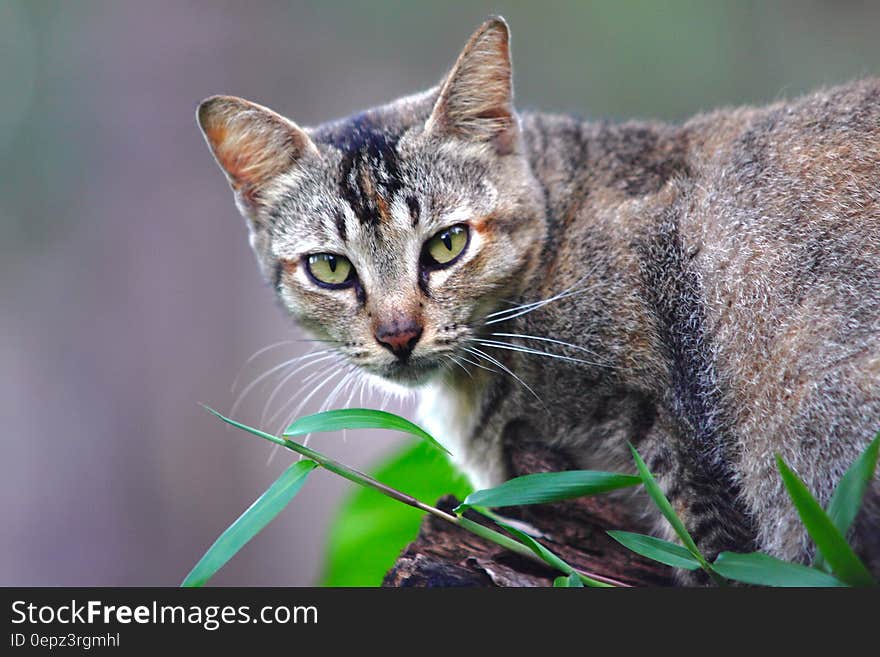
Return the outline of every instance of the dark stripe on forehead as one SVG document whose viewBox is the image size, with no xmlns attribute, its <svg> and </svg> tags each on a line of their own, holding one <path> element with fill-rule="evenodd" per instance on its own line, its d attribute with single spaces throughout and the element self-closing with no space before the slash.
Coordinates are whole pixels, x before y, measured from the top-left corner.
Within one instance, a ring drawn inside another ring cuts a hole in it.
<svg viewBox="0 0 880 657">
<path fill-rule="evenodd" d="M 420 219 L 420 213 L 421 211 L 420 204 L 417 198 L 410 196 L 406 197 L 406 201 L 410 214 L 413 228 L 419 223 Z"/>
<path fill-rule="evenodd" d="M 347 242 L 347 232 L 344 213 L 340 210 L 336 210 L 334 213 L 334 221 L 339 235 L 343 242 Z"/>
<path fill-rule="evenodd" d="M 366 114 L 361 114 L 351 118 L 335 136 L 334 145 L 344 153 L 340 166 L 340 192 L 362 224 L 375 227 L 388 216 L 388 206 L 402 185 L 396 150 L 398 136 L 390 133 Z"/>
</svg>

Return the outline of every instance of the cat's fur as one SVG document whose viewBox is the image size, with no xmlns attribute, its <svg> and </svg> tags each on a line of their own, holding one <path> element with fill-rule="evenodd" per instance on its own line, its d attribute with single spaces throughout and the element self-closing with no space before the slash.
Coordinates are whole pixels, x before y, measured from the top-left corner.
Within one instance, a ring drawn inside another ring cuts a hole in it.
<svg viewBox="0 0 880 657">
<path fill-rule="evenodd" d="M 880 428 L 880 80 L 857 82 L 766 107 L 726 110 L 699 116 L 679 126 L 656 123 L 596 124 L 562 116 L 513 112 L 508 27 L 494 18 L 477 30 L 441 86 L 315 129 L 303 129 L 262 107 L 231 97 L 212 97 L 199 106 L 198 119 L 210 146 L 233 187 L 264 273 L 295 318 L 363 370 L 420 389 L 424 420 L 478 486 L 497 484 L 507 476 L 506 447 L 529 441 L 547 443 L 567 453 L 579 467 L 631 471 L 628 441 L 637 446 L 705 554 L 758 549 L 806 563 L 814 550 L 782 486 L 773 457 L 780 453 L 824 504 L 846 469 Z M 460 262 L 429 273 L 418 265 L 422 244 L 439 230 L 455 223 L 469 223 L 471 240 Z M 344 290 L 320 290 L 303 271 L 303 255 L 318 252 L 344 254 L 357 269 L 358 285 Z M 874 572 L 880 572 L 880 481 L 872 483 L 851 538 Z M 402 362 L 377 343 L 377 330 L 417 324 L 422 332 L 410 359 Z M 492 341 L 563 357 L 514 351 Z M 650 513 L 644 499 L 620 498 Z M 506 310 L 553 297 L 551 302 Z"/>
</svg>

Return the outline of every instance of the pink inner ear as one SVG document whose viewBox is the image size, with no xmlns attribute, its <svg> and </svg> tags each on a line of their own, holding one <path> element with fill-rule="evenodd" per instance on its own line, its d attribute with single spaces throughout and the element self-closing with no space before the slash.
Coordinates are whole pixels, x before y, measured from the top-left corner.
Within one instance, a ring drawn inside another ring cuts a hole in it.
<svg viewBox="0 0 880 657">
<path fill-rule="evenodd" d="M 290 164 L 289 144 L 285 144 L 283 139 L 272 139 L 270 131 L 245 125 L 238 120 L 231 124 L 215 125 L 206 129 L 206 134 L 212 146 L 218 161 L 228 175 L 234 189 L 245 192 L 264 184 Z"/>
<path fill-rule="evenodd" d="M 306 133 L 291 122 L 268 109 L 238 98 L 218 96 L 205 100 L 199 108 L 198 119 L 211 149 L 217 161 L 226 174 L 233 189 L 252 201 L 258 197 L 260 190 L 274 178 L 288 170 L 298 158 L 314 147 Z"/>
</svg>

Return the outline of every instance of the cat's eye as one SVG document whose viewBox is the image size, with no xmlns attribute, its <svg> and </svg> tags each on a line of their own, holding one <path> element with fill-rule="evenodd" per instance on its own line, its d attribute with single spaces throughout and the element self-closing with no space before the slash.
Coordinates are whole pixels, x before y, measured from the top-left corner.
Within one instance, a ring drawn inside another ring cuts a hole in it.
<svg viewBox="0 0 880 657">
<path fill-rule="evenodd" d="M 423 262 L 429 266 L 440 267 L 451 265 L 464 251 L 469 241 L 468 227 L 462 224 L 457 224 L 441 231 L 432 237 L 425 243 L 422 254 Z"/>
<path fill-rule="evenodd" d="M 353 282 L 355 270 L 351 262 L 344 256 L 326 253 L 307 255 L 306 262 L 306 267 L 310 277 L 320 285 L 326 287 L 335 288 L 346 287 Z"/>
</svg>

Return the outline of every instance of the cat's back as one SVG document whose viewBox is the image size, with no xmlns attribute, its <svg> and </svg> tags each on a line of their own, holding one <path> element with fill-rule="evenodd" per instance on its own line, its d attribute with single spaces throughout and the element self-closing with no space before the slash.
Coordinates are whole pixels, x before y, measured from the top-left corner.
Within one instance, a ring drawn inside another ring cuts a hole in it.
<svg viewBox="0 0 880 657">
<path fill-rule="evenodd" d="M 792 220 L 805 219 L 798 225 L 807 230 L 816 221 L 833 219 L 834 226 L 844 230 L 874 227 L 880 218 L 880 187 L 877 183 L 880 163 L 880 79 L 869 79 L 820 91 L 796 99 L 758 108 L 742 108 L 701 115 L 683 125 L 680 137 L 687 143 L 688 167 L 696 183 L 711 200 L 729 205 L 738 212 L 720 214 L 714 222 L 710 216 L 701 221 L 709 231 L 714 225 L 723 226 L 733 217 L 739 228 L 767 232 L 793 225 Z"/>
<path fill-rule="evenodd" d="M 789 102 L 698 117 L 682 128 L 691 141 L 692 180 L 680 187 L 675 213 L 685 252 L 689 252 L 701 292 L 705 325 L 704 329 L 733 426 L 742 439 L 762 442 L 765 453 L 786 453 L 808 480 L 823 453 L 851 461 L 876 430 L 880 411 L 880 80 L 872 79 L 824 90 Z M 751 467 L 756 482 L 775 482 L 764 467 Z M 814 453 L 792 447 L 806 444 L 822 446 Z"/>
<path fill-rule="evenodd" d="M 713 334 L 726 329 L 739 333 L 719 336 L 720 343 L 741 344 L 763 357 L 755 370 L 785 365 L 774 360 L 797 361 L 799 354 L 833 354 L 838 358 L 876 351 L 880 330 L 880 80 L 868 80 L 823 91 L 789 102 L 697 118 L 683 129 L 697 136 L 689 152 L 693 170 L 691 182 L 682 186 L 674 207 L 685 249 L 691 253 L 703 289 Z M 879 354 L 869 362 L 879 377 Z M 731 125 L 735 128 L 713 132 L 713 124 Z"/>
</svg>

